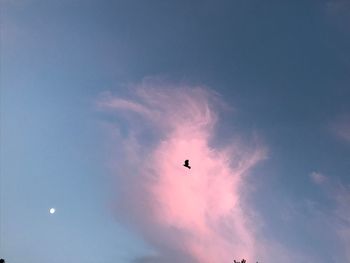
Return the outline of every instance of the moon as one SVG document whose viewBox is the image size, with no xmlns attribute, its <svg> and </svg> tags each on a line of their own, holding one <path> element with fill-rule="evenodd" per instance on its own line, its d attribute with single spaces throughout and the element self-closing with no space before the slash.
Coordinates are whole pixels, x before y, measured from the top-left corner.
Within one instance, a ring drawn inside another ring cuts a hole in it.
<svg viewBox="0 0 350 263">
<path fill-rule="evenodd" d="M 56 212 L 55 208 L 50 208 L 49 211 L 50 214 L 54 214 Z"/>
</svg>

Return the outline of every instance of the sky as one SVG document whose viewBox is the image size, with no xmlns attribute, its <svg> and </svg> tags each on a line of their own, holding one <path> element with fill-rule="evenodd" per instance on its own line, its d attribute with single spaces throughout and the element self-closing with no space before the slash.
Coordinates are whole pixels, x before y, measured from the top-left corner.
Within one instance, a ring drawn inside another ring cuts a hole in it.
<svg viewBox="0 0 350 263">
<path fill-rule="evenodd" d="M 350 2 L 346 0 L 288 1 L 265 0 L 175 1 L 14 0 L 1 0 L 0 81 L 1 110 L 0 153 L 0 257 L 11 263 L 56 263 L 60 262 L 89 263 L 222 263 L 245 259 L 247 263 L 336 262 L 350 262 Z M 190 159 L 191 170 L 182 165 L 185 159 Z M 56 208 L 54 215 L 49 213 L 50 208 Z"/>
</svg>

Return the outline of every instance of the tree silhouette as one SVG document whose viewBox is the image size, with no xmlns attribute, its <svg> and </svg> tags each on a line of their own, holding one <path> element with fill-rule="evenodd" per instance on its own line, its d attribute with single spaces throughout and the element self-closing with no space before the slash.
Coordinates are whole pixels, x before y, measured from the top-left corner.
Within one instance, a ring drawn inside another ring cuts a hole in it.
<svg viewBox="0 0 350 263">
<path fill-rule="evenodd" d="M 244 259 L 240 260 L 242 261 L 238 261 L 234 260 L 234 263 L 246 263 L 248 262 Z M 258 262 L 259 261 L 255 262 L 258 263 Z"/>
</svg>

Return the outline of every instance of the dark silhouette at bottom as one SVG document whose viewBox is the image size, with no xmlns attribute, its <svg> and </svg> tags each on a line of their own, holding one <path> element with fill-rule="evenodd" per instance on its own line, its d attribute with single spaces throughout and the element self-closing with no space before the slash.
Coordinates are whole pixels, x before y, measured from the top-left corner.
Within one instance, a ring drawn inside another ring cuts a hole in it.
<svg viewBox="0 0 350 263">
<path fill-rule="evenodd" d="M 234 260 L 234 263 L 246 263 L 246 260 L 244 259 L 240 260 L 242 261 L 238 261 Z M 257 261 L 256 263 L 258 263 Z"/>
<path fill-rule="evenodd" d="M 5 263 L 5 260 L 4 259 L 0 259 L 0 263 Z"/>
</svg>

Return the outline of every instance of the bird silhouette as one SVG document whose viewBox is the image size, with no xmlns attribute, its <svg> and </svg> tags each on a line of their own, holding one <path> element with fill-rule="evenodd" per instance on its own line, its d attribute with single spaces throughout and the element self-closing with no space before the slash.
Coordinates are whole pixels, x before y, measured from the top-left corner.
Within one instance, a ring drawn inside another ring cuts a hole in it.
<svg viewBox="0 0 350 263">
<path fill-rule="evenodd" d="M 189 166 L 189 160 L 185 160 L 183 166 L 187 167 L 187 168 L 191 169 L 191 166 Z"/>
</svg>

